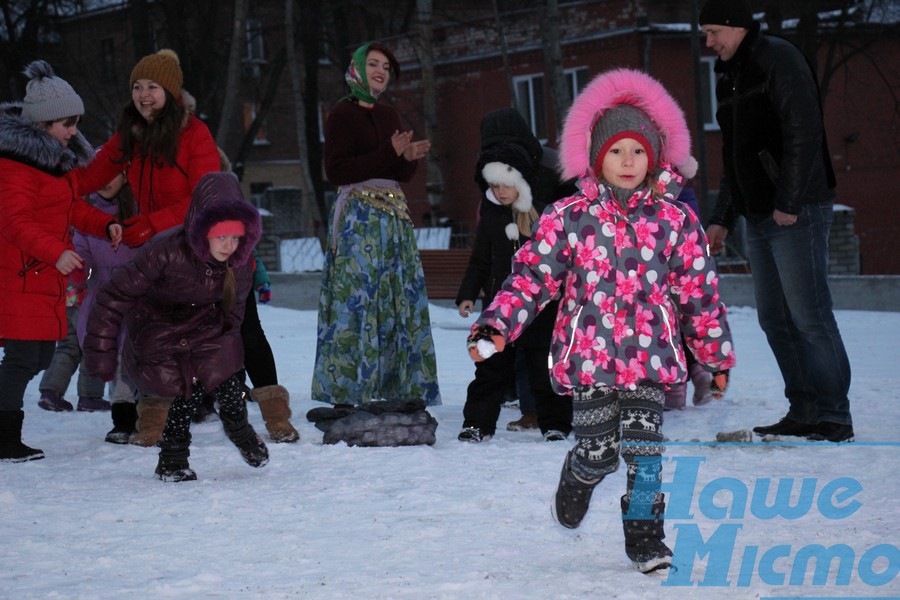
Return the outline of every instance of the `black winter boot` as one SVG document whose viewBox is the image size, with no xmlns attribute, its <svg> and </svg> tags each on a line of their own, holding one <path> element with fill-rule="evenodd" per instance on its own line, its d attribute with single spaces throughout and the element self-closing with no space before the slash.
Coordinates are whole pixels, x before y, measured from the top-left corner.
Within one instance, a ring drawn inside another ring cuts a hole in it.
<svg viewBox="0 0 900 600">
<path fill-rule="evenodd" d="M 190 437 L 183 439 L 167 439 L 163 437 L 158 444 L 160 448 L 159 461 L 155 473 L 161 481 L 172 482 L 192 481 L 197 479 L 197 475 L 189 466 L 188 460 L 189 454 Z"/>
<path fill-rule="evenodd" d="M 131 437 L 136 431 L 137 410 L 135 404 L 130 402 L 121 402 L 111 404 L 111 415 L 114 428 L 108 432 L 105 437 L 105 442 L 116 444 L 128 444 Z"/>
<path fill-rule="evenodd" d="M 24 413 L 21 409 L 12 411 L 0 411 L 0 462 L 22 462 L 41 459 L 45 456 L 42 450 L 29 447 L 21 442 L 21 435 Z"/>
<path fill-rule="evenodd" d="M 228 437 L 239 450 L 244 461 L 255 468 L 263 467 L 270 460 L 266 445 L 248 422 L 246 405 L 244 405 L 239 418 L 233 421 L 223 410 L 220 414 L 225 432 Z"/>
<path fill-rule="evenodd" d="M 572 529 L 579 527 L 589 507 L 590 501 L 594 488 L 602 481 L 602 477 L 594 481 L 586 481 L 576 476 L 571 469 L 572 453 L 568 452 L 562 468 L 559 482 L 554 501 L 551 506 L 554 519 L 564 527 Z"/>
<path fill-rule="evenodd" d="M 622 512 L 626 554 L 632 561 L 637 569 L 646 574 L 671 567 L 672 552 L 664 542 L 664 520 L 662 516 L 665 510 L 665 502 L 659 494 L 656 501 L 651 505 L 633 505 L 634 514 L 628 514 L 631 507 L 626 495 L 621 497 L 621 508 Z"/>
</svg>

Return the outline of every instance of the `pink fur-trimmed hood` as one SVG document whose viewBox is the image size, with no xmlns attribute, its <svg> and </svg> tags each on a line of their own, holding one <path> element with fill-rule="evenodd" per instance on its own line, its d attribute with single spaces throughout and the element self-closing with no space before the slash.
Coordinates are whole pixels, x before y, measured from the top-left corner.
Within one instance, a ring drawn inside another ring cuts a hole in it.
<svg viewBox="0 0 900 600">
<path fill-rule="evenodd" d="M 661 139 L 661 150 L 656 164 L 670 163 L 683 177 L 690 178 L 696 174 L 697 162 L 691 154 L 690 135 L 682 109 L 662 85 L 657 80 L 642 72 L 630 69 L 614 69 L 597 75 L 574 100 L 565 121 L 560 142 L 559 156 L 562 179 L 568 179 L 583 176 L 592 166 L 590 158 L 591 133 L 599 118 L 610 107 L 620 104 L 629 104 L 643 110 L 659 128 Z"/>
</svg>

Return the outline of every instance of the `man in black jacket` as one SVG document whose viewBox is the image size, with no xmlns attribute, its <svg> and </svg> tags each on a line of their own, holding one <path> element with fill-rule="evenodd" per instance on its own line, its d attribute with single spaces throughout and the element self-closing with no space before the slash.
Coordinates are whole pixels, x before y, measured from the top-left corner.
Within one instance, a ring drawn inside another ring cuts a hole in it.
<svg viewBox="0 0 900 600">
<path fill-rule="evenodd" d="M 700 12 L 700 22 L 707 44 L 719 56 L 714 69 L 721 75 L 716 88 L 718 107 L 716 116 L 722 132 L 724 173 L 718 203 L 707 231 L 712 253 L 720 252 L 738 214 L 747 220 L 747 252 L 753 276 L 759 321 L 785 380 L 785 393 L 790 405 L 787 415 L 774 425 L 754 427 L 759 435 L 789 435 L 836 442 L 852 441 L 854 436 L 849 406 L 850 365 L 833 312 L 828 282 L 828 237 L 832 219 L 835 179 L 826 144 L 820 98 L 815 73 L 798 48 L 786 40 L 762 33 L 746 0 L 709 0 Z"/>
</svg>

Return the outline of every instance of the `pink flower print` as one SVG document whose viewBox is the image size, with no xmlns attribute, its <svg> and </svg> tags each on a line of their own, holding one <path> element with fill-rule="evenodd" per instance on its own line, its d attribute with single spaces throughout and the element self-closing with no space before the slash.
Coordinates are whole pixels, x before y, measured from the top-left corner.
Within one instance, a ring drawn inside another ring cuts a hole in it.
<svg viewBox="0 0 900 600">
<path fill-rule="evenodd" d="M 599 304 L 601 312 L 609 314 L 615 312 L 616 304 L 616 300 L 615 296 L 605 295 Z"/>
<path fill-rule="evenodd" d="M 579 384 L 583 386 L 592 386 L 595 382 L 594 372 L 590 372 L 581 370 L 578 374 Z"/>
<path fill-rule="evenodd" d="M 699 243 L 699 232 L 696 229 L 686 236 L 685 242 L 678 247 L 677 251 L 684 262 L 686 267 L 690 269 L 692 267 L 694 259 L 701 258 L 703 255 L 703 250 Z"/>
<path fill-rule="evenodd" d="M 639 249 L 644 247 L 652 249 L 656 246 L 657 240 L 653 235 L 660 230 L 657 222 L 649 222 L 642 216 L 634 227 Z"/>
<path fill-rule="evenodd" d="M 652 283 L 651 290 L 648 299 L 651 304 L 657 306 L 663 306 L 667 301 L 667 287 L 662 287 L 657 283 Z"/>
<path fill-rule="evenodd" d="M 617 271 L 616 276 L 616 296 L 622 298 L 625 302 L 632 303 L 634 302 L 634 294 L 639 289 L 639 285 L 635 275 L 627 275 L 621 271 Z"/>
<path fill-rule="evenodd" d="M 615 344 L 619 345 L 625 337 L 629 337 L 634 333 L 627 324 L 625 311 L 619 311 L 615 316 L 615 321 L 613 327 L 613 339 Z"/>
<path fill-rule="evenodd" d="M 535 240 L 546 244 L 552 247 L 557 243 L 558 237 L 557 233 L 562 231 L 562 223 L 556 219 L 545 216 L 539 220 L 537 230 L 535 234 Z"/>
<path fill-rule="evenodd" d="M 628 226 L 626 222 L 622 221 L 618 221 L 616 224 L 616 232 L 614 242 L 614 246 L 616 249 L 617 255 L 621 255 L 622 251 L 628 248 L 632 248 L 634 244 L 631 238 L 628 234 Z"/>
<path fill-rule="evenodd" d="M 574 261 L 577 266 L 581 267 L 585 270 L 590 270 L 594 269 L 594 262 L 602 256 L 602 247 L 596 247 L 596 235 L 589 235 L 583 240 L 577 241 L 574 253 Z"/>
<path fill-rule="evenodd" d="M 585 177 L 578 181 L 577 186 L 585 197 L 589 200 L 596 200 L 599 196 L 599 189 L 596 180 L 591 177 Z"/>
<path fill-rule="evenodd" d="M 653 332 L 653 329 L 649 322 L 653 319 L 653 311 L 649 309 L 645 310 L 638 308 L 635 314 L 636 328 L 638 335 L 645 336 L 651 336 Z"/>
<path fill-rule="evenodd" d="M 670 223 L 673 228 L 679 229 L 682 221 L 684 219 L 684 215 L 678 207 L 670 203 L 665 202 L 660 204 L 659 219 L 664 220 Z"/>
<path fill-rule="evenodd" d="M 661 383 L 668 384 L 679 383 L 678 370 L 677 366 L 673 366 L 668 369 L 661 367 L 657 369 L 657 374 Z"/>
<path fill-rule="evenodd" d="M 497 307 L 496 308 L 504 318 L 510 318 L 514 310 L 522 306 L 522 300 L 510 292 L 506 291 L 500 291 L 495 297 L 493 304 Z"/>
<path fill-rule="evenodd" d="M 646 370 L 642 363 L 635 358 L 631 358 L 626 364 L 622 359 L 616 359 L 616 383 L 628 389 L 634 389 L 637 385 L 638 381 L 646 377 Z"/>
<path fill-rule="evenodd" d="M 552 377 L 563 386 L 571 387 L 571 381 L 566 371 L 567 369 L 567 365 L 561 362 L 555 362 L 551 370 Z"/>
<path fill-rule="evenodd" d="M 719 320 L 707 311 L 702 311 L 700 315 L 691 318 L 692 324 L 696 331 L 698 337 L 706 337 L 709 333 L 710 329 L 719 329 L 720 325 Z"/>
<path fill-rule="evenodd" d="M 701 274 L 696 277 L 691 277 L 690 275 L 686 275 L 679 278 L 680 292 L 679 302 L 686 303 L 692 298 L 700 298 L 704 295 L 701 286 L 703 278 Z"/>
<path fill-rule="evenodd" d="M 596 326 L 592 325 L 583 330 L 581 329 L 576 330 L 572 347 L 572 351 L 583 358 L 588 358 L 591 356 L 596 338 Z"/>
<path fill-rule="evenodd" d="M 513 278 L 511 284 L 512 288 L 531 298 L 537 295 L 541 289 L 540 285 L 529 277 L 517 276 Z"/>
</svg>

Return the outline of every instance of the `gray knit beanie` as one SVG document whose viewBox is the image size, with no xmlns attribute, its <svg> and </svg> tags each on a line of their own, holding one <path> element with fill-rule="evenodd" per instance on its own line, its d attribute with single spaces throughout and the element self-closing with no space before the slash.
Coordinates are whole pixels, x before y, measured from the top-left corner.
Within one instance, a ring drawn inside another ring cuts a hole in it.
<svg viewBox="0 0 900 600">
<path fill-rule="evenodd" d="M 591 134 L 590 163 L 593 167 L 596 175 L 600 176 L 603 159 L 612 145 L 624 138 L 636 139 L 648 153 L 648 168 L 652 173 L 660 156 L 660 137 L 658 128 L 645 112 L 634 106 L 627 104 L 618 104 L 608 109 L 603 113 L 594 127 Z"/>
<path fill-rule="evenodd" d="M 51 66 L 43 60 L 36 60 L 28 65 L 23 72 L 30 80 L 26 86 L 26 92 L 21 113 L 22 118 L 29 120 L 35 123 L 50 122 L 74 116 L 84 115 L 84 106 L 82 100 L 69 83 L 56 76 Z"/>
</svg>

